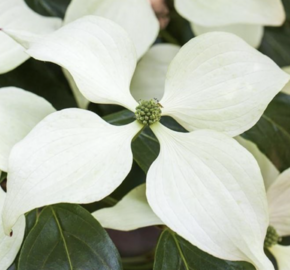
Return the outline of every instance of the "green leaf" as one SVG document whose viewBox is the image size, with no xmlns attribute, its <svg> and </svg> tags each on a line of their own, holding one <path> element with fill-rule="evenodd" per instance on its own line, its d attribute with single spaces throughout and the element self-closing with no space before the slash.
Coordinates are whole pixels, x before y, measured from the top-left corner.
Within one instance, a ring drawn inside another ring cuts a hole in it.
<svg viewBox="0 0 290 270">
<path fill-rule="evenodd" d="M 67 7 L 71 1 L 72 0 L 25 0 L 25 1 L 30 8 L 36 12 L 42 15 L 47 16 L 57 17 L 64 18 L 64 17 Z"/>
<path fill-rule="evenodd" d="M 290 23 L 288 22 L 282 27 L 266 27 L 261 45 L 259 49 L 262 53 L 268 56 L 273 60 L 281 67 L 290 65 L 290 56 L 289 52 L 290 42 Z"/>
<path fill-rule="evenodd" d="M 5 172 L 0 172 L 0 185 L 7 177 L 7 173 Z"/>
<path fill-rule="evenodd" d="M 134 115 L 134 113 L 128 110 L 122 110 L 122 111 L 115 113 L 110 114 L 102 118 L 104 119 L 104 120 L 113 125 L 120 126 L 128 124 L 134 121 L 135 120 Z"/>
<path fill-rule="evenodd" d="M 273 163 L 281 172 L 286 169 L 290 167 L 290 119 L 290 96 L 282 93 L 279 93 L 273 100 L 268 107 L 261 118 L 255 126 L 246 132 L 242 135 L 244 138 L 249 140 L 255 143 L 258 147 Z"/>
<path fill-rule="evenodd" d="M 105 231 L 95 219 L 84 209 L 80 205 L 62 204 L 61 204 L 46 207 L 41 213 L 37 223 L 33 228 L 26 239 L 22 248 L 19 261 L 18 270 L 56 270 L 60 269 L 65 270 L 83 270 L 87 269 L 110 270 L 117 270 L 122 269 L 119 255 L 115 247 Z"/>
<path fill-rule="evenodd" d="M 77 107 L 76 103 L 71 90 L 64 76 L 60 67 L 56 65 L 50 63 L 46 63 L 35 60 L 31 58 L 23 64 L 17 68 L 12 71 L 5 74 L 0 75 L 0 87 L 13 86 L 18 87 L 23 89 L 34 93 L 44 98 L 48 101 L 57 109 L 62 109 L 72 107 Z"/>
<path fill-rule="evenodd" d="M 290 20 L 290 0 L 282 0 L 284 7 L 284 9 L 286 13 L 287 20 Z"/>
<path fill-rule="evenodd" d="M 154 270 L 198 270 L 256 270 L 251 264 L 244 262 L 231 262 L 219 259 L 212 256 L 200 250 L 173 232 L 169 230 L 165 230 L 162 234 L 160 238 L 158 243 L 155 257 Z"/>
</svg>

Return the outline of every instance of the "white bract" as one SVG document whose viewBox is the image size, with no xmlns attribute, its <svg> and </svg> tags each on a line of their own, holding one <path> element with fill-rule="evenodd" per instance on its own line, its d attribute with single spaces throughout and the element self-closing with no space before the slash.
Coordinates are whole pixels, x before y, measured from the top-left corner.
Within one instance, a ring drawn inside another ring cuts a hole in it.
<svg viewBox="0 0 290 270">
<path fill-rule="evenodd" d="M 59 18 L 50 18 L 42 16 L 36 13 L 27 6 L 24 0 L 0 0 L 0 28 L 7 29 L 12 29 L 20 34 L 25 34 L 27 39 L 27 34 L 44 35 L 57 29 L 62 25 L 87 15 L 95 15 L 107 18 L 113 20 L 125 29 L 129 34 L 135 45 L 138 57 L 142 56 L 154 42 L 157 36 L 159 29 L 159 23 L 152 9 L 148 0 L 86 0 L 72 0 L 67 9 L 63 23 Z M 7 72 L 15 68 L 29 58 L 29 55 L 25 53 L 23 47 L 21 46 L 3 32 L 0 32 L 0 44 L 1 48 L 0 59 L 0 74 Z"/>
<path fill-rule="evenodd" d="M 162 114 L 171 116 L 192 133 L 180 133 L 170 130 L 158 122 L 149 126 L 160 141 L 161 152 L 148 171 L 146 193 L 150 205 L 157 216 L 170 228 L 201 249 L 220 258 L 231 260 L 243 260 L 252 262 L 258 270 L 274 269 L 263 252 L 263 244 L 268 224 L 267 203 L 262 179 L 257 163 L 251 154 L 230 137 L 240 134 L 256 123 L 270 101 L 290 79 L 273 61 L 256 51 L 238 37 L 224 33 L 209 33 L 194 39 L 182 47 L 171 63 L 166 76 L 164 96 L 160 101 Z M 94 113 L 78 109 L 67 109 L 51 114 L 39 123 L 25 138 L 13 148 L 9 159 L 8 192 L 3 215 L 4 228 L 7 235 L 21 214 L 37 207 L 61 202 L 88 203 L 104 198 L 120 185 L 130 170 L 132 163 L 131 141 L 144 126 L 137 120 L 125 126 L 111 126 Z M 126 32 L 118 25 L 104 18 L 89 16 L 71 23 L 34 43 L 27 53 L 36 59 L 57 63 L 69 71 L 83 95 L 91 102 L 117 104 L 123 106 L 134 112 L 138 104 L 130 93 L 130 83 L 137 61 L 134 46 Z M 161 108 L 154 101 L 153 112 L 157 113 Z"/>
<path fill-rule="evenodd" d="M 175 0 L 175 7 L 180 14 L 192 23 L 192 28 L 195 34 L 198 35 L 212 31 L 224 31 L 236 34 L 242 38 L 254 47 L 258 47 L 261 41 L 263 34 L 263 26 L 281 26 L 285 19 L 285 14 L 281 0 L 218 0 Z"/>
<path fill-rule="evenodd" d="M 13 29 L 17 31 L 28 32 L 32 34 L 40 35 L 52 32 L 61 26 L 61 20 L 56 18 L 50 18 L 42 16 L 36 13 L 29 8 L 26 4 L 24 0 L 0 0 L 0 28 L 9 28 Z M 5 73 L 15 68 L 21 64 L 29 58 L 29 55 L 25 51 L 23 47 L 16 42 L 10 37 L 1 31 L 0 32 L 0 74 Z"/>
<path fill-rule="evenodd" d="M 276 232 L 278 236 L 282 237 L 286 236 L 290 236 L 290 203 L 289 199 L 290 193 L 290 169 L 285 170 L 282 174 L 279 175 L 277 169 L 275 169 L 273 164 L 264 156 L 252 142 L 245 140 L 240 137 L 238 140 L 243 146 L 253 154 L 258 161 L 260 166 L 261 171 L 264 177 L 265 186 L 267 190 L 267 194 L 269 213 L 270 225 Z M 290 246 L 283 246 L 278 244 L 274 242 L 271 246 L 266 247 L 272 252 L 275 257 L 278 264 L 279 270 L 286 270 L 290 269 Z"/>
<path fill-rule="evenodd" d="M 27 135 L 36 124 L 49 114 L 55 111 L 53 107 L 46 101 L 42 98 L 18 88 L 14 87 L 6 87 L 4 88 L 0 88 L 0 126 L 2 127 L 0 130 L 0 170 L 7 171 L 8 165 L 8 158 L 12 147 Z M 0 221 L 0 269 L 6 270 L 14 260 L 20 248 L 23 239 L 25 226 L 25 219 L 22 214 L 13 228 L 13 234 L 11 237 L 4 234 L 2 223 L 2 218 Z M 0 212 L 2 215 L 2 211 L 6 195 L 0 186 Z"/>
<path fill-rule="evenodd" d="M 288 83 L 282 90 L 283 93 L 290 95 L 290 82 L 288 82 Z M 288 67 L 284 67 L 283 69 L 286 73 L 290 74 L 290 66 L 286 66 Z"/>
<path fill-rule="evenodd" d="M 114 21 L 125 29 L 134 43 L 138 59 L 142 56 L 154 42 L 158 34 L 159 28 L 159 23 L 152 9 L 148 0 L 85 0 L 72 0 L 67 9 L 63 23 L 59 19 L 40 16 L 28 8 L 24 0 L 0 0 L 0 27 L 7 31 L 12 28 L 15 39 L 22 39 L 25 37 L 26 46 L 29 47 L 30 42 L 42 35 L 54 31 L 62 25 L 87 15 L 97 15 Z M 21 46 L 10 37 L 4 33 L 0 32 L 0 44 L 1 48 L 0 57 L 0 74 L 12 70 L 29 58 L 29 54 L 25 53 L 23 47 Z M 79 91 L 72 77 L 67 70 L 64 69 L 64 73 L 72 89 L 77 102 L 80 108 L 87 108 L 89 102 Z"/>
</svg>

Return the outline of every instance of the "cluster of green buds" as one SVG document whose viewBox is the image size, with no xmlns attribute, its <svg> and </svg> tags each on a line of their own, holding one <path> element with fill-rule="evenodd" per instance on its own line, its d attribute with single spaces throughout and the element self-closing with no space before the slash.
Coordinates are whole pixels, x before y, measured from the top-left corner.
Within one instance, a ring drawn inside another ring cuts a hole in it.
<svg viewBox="0 0 290 270">
<path fill-rule="evenodd" d="M 159 121 L 161 117 L 161 106 L 156 100 L 152 99 L 148 101 L 142 101 L 144 100 L 139 101 L 139 105 L 136 108 L 136 110 L 135 115 L 138 122 L 144 125 L 151 125 Z"/>
<path fill-rule="evenodd" d="M 281 238 L 276 231 L 274 227 L 270 226 L 269 226 L 267 230 L 266 239 L 265 237 L 264 246 L 265 248 L 269 248 L 275 245 L 280 241 L 281 241 Z"/>
</svg>

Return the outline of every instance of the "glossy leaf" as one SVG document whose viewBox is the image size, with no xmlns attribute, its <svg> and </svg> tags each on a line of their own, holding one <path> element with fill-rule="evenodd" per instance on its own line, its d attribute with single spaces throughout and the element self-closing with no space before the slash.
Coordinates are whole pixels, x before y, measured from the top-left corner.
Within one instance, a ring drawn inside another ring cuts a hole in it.
<svg viewBox="0 0 290 270">
<path fill-rule="evenodd" d="M 154 268 L 154 270 L 170 270 L 174 269 L 179 270 L 198 270 L 196 269 L 205 270 L 252 270 L 256 269 L 250 264 L 245 262 L 231 262 L 218 259 L 200 250 L 173 232 L 165 229 L 161 236 L 157 247 Z"/>
<path fill-rule="evenodd" d="M 258 147 L 272 162 L 280 171 L 282 171 L 290 167 L 290 147 L 289 149 L 290 141 L 290 96 L 282 93 L 279 93 L 273 100 L 270 104 L 257 124 L 252 128 L 244 133 L 242 136 L 247 139 L 255 143 Z"/>
<path fill-rule="evenodd" d="M 36 94 L 44 98 L 48 101 L 57 109 L 62 109 L 70 107 L 77 107 L 76 103 L 70 88 L 62 72 L 61 68 L 55 65 L 49 63 L 45 63 L 32 59 L 30 59 L 17 68 L 10 72 L 2 75 L 0 75 L 0 87 L 13 86 L 21 88 Z"/>
<path fill-rule="evenodd" d="M 47 16 L 58 17 L 63 18 L 66 11 L 67 7 L 71 1 L 72 0 L 25 0 L 28 6 L 36 12 L 42 15 Z"/>
<path fill-rule="evenodd" d="M 62 204 L 51 206 L 44 209 L 40 216 L 37 224 L 32 230 L 25 242 L 20 257 L 18 270 L 37 270 L 41 269 L 45 270 L 58 269 L 80 270 L 81 269 L 112 269 L 116 270 L 121 269 L 120 260 L 118 253 L 115 247 L 105 231 L 93 217 L 85 210 L 81 207 L 76 205 Z"/>
<path fill-rule="evenodd" d="M 7 177 L 7 173 L 5 172 L 1 172 L 0 170 L 0 185 Z"/>
<path fill-rule="evenodd" d="M 290 27 L 289 23 L 286 23 L 283 27 L 275 28 L 271 28 L 269 27 L 265 28 L 264 35 L 261 46 L 260 47 L 260 51 L 264 54 L 268 56 L 273 60 L 281 67 L 290 65 L 289 45 L 290 43 Z"/>
</svg>

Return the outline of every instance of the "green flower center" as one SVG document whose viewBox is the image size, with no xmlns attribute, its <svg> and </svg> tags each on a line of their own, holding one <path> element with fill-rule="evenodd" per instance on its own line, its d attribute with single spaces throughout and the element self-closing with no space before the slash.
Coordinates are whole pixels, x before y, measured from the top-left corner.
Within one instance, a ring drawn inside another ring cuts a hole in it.
<svg viewBox="0 0 290 270">
<path fill-rule="evenodd" d="M 266 239 L 265 237 L 264 246 L 265 248 L 269 248 L 277 244 L 281 239 L 280 237 L 274 228 L 275 227 L 269 226 L 267 230 Z"/>
<path fill-rule="evenodd" d="M 152 99 L 148 101 L 142 101 L 144 100 L 139 101 L 139 105 L 136 108 L 135 115 L 138 122 L 144 125 L 151 125 L 159 121 L 161 117 L 161 106 L 158 102 L 153 99 Z"/>
</svg>

